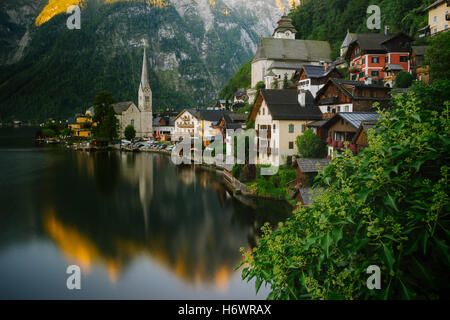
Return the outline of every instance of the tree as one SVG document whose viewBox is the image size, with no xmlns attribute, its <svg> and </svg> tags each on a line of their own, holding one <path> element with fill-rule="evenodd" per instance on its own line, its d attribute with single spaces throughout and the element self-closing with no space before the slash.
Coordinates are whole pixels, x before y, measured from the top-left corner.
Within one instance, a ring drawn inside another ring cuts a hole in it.
<svg viewBox="0 0 450 320">
<path fill-rule="evenodd" d="M 296 141 L 298 152 L 302 158 L 322 158 L 326 157 L 327 153 L 326 144 L 311 130 L 306 130 L 303 135 L 297 137 Z"/>
<path fill-rule="evenodd" d="M 446 80 L 450 79 L 450 32 L 444 32 L 436 36 L 431 39 L 431 44 L 427 50 L 425 55 L 427 59 L 426 63 L 430 65 L 430 76 L 432 80 Z"/>
<path fill-rule="evenodd" d="M 256 290 L 265 282 L 272 289 L 268 299 L 436 299 L 448 296 L 450 281 L 448 273 L 450 266 L 449 248 L 450 234 L 450 189 L 449 185 L 450 103 L 448 95 L 431 108 L 425 107 L 419 99 L 422 87 L 415 87 L 413 92 L 395 98 L 393 109 L 380 112 L 380 121 L 368 136 L 370 146 L 355 157 L 348 149 L 341 157 L 335 158 L 319 175 L 315 187 L 318 194 L 314 203 L 308 208 L 299 207 L 292 216 L 274 232 L 266 225 L 258 247 L 251 253 L 245 253 L 243 264 L 248 263 L 249 267 L 243 269 L 243 278 L 248 279 L 256 278 Z M 367 271 L 373 264 L 381 268 L 381 290 L 368 290 L 366 282 L 369 277 Z"/>
<path fill-rule="evenodd" d="M 125 138 L 130 141 L 134 139 L 136 136 L 136 131 L 134 127 L 135 126 L 129 125 L 125 128 L 124 132 Z"/>
<path fill-rule="evenodd" d="M 272 89 L 279 89 L 279 82 L 278 78 L 275 78 L 274 81 L 273 80 L 271 87 L 272 85 Z"/>
<path fill-rule="evenodd" d="M 289 86 L 288 77 L 287 73 L 285 73 L 283 81 L 283 89 L 289 89 Z"/>
<path fill-rule="evenodd" d="M 259 91 L 260 90 L 266 89 L 265 88 L 265 83 L 262 81 L 260 81 L 256 84 L 255 89 Z"/>
<path fill-rule="evenodd" d="M 95 115 L 93 120 L 98 124 L 94 128 L 93 133 L 95 138 L 101 140 L 106 140 L 110 141 L 114 140 L 118 138 L 119 123 L 112 105 L 115 101 L 110 92 L 105 91 L 101 91 L 95 98 L 94 103 Z"/>
<path fill-rule="evenodd" d="M 401 71 L 397 76 L 395 81 L 394 88 L 409 88 L 412 84 L 414 79 L 412 75 L 409 72 Z"/>
</svg>

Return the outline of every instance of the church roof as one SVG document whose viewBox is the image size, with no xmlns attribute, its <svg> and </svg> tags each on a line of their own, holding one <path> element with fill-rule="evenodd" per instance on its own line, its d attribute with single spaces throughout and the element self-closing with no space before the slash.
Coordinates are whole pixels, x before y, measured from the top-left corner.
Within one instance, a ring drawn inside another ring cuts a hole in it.
<svg viewBox="0 0 450 320">
<path fill-rule="evenodd" d="M 112 105 L 112 106 L 114 110 L 117 115 L 120 115 L 127 110 L 128 110 L 131 105 L 134 104 L 132 101 L 129 101 L 125 102 L 120 102 Z"/>
<path fill-rule="evenodd" d="M 297 70 L 302 68 L 303 64 L 299 63 L 292 63 L 280 61 L 275 61 L 269 66 L 268 70 L 278 69 Z"/>
<path fill-rule="evenodd" d="M 304 40 L 283 39 L 275 38 L 262 38 L 259 44 L 258 48 L 254 57 L 253 62 L 266 59 L 273 60 L 281 60 L 285 61 L 289 60 L 312 61 L 320 61 L 331 62 L 331 50 L 330 45 L 327 41 Z"/>
</svg>

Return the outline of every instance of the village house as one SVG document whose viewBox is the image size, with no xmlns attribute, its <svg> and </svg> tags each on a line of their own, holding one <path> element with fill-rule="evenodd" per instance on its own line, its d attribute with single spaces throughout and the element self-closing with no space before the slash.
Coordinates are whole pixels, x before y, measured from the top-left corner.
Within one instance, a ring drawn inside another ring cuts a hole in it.
<svg viewBox="0 0 450 320">
<path fill-rule="evenodd" d="M 218 99 L 219 100 L 215 100 L 208 108 L 207 106 L 207 110 L 229 110 L 231 109 L 233 105 L 233 101 L 232 100 L 228 100 Z"/>
<path fill-rule="evenodd" d="M 322 124 L 317 130 L 321 132 L 320 137 L 326 137 L 326 142 L 328 145 L 328 157 L 331 157 L 335 151 L 340 154 L 346 142 L 348 142 L 351 149 L 355 151 L 356 147 L 353 143 L 355 137 L 359 131 L 362 122 L 376 122 L 379 118 L 379 114 L 375 112 L 340 112 L 335 115 Z"/>
<path fill-rule="evenodd" d="M 192 137 L 197 136 L 202 138 L 204 144 L 207 145 L 213 141 L 215 136 L 221 135 L 221 131 L 217 127 L 221 119 L 224 115 L 231 114 L 231 111 L 227 110 L 209 110 L 187 109 L 179 114 L 174 120 L 175 124 L 174 136 L 175 140 L 179 140 L 183 134 L 187 134 Z"/>
<path fill-rule="evenodd" d="M 175 116 L 168 116 L 160 115 L 162 116 L 158 116 L 153 119 L 153 128 L 154 132 L 153 136 L 160 139 L 162 141 L 168 141 L 172 136 L 175 131 Z"/>
<path fill-rule="evenodd" d="M 237 90 L 234 95 L 234 99 L 233 104 L 242 103 L 246 103 L 244 102 L 248 101 L 248 97 L 247 92 L 244 88 L 241 88 Z"/>
<path fill-rule="evenodd" d="M 296 143 L 296 139 L 306 131 L 307 124 L 314 121 L 322 119 L 322 115 L 319 109 L 313 103 L 313 99 L 309 99 L 305 105 L 301 105 L 298 100 L 297 90 L 261 90 L 258 94 L 256 101 L 249 116 L 249 120 L 254 122 L 256 131 L 255 144 L 258 151 L 264 142 L 268 146 L 267 154 L 257 153 L 257 160 L 259 164 L 264 164 L 281 165 L 291 161 L 293 156 L 298 154 Z M 263 130 L 267 132 L 266 137 L 264 137 Z"/>
<path fill-rule="evenodd" d="M 407 72 L 411 72 L 411 65 L 410 61 L 411 53 L 411 42 L 415 40 L 404 33 L 400 33 L 395 35 L 390 35 L 388 31 L 384 34 L 375 33 L 363 34 L 357 34 L 349 45 L 346 55 L 346 59 L 350 61 L 350 66 L 349 70 L 351 74 L 351 80 L 356 81 L 360 81 L 368 83 L 381 83 L 385 80 L 389 81 L 387 85 L 392 86 L 393 81 L 395 81 L 395 76 L 392 70 L 401 70 Z M 387 64 L 389 69 L 384 69 Z M 388 78 L 386 79 L 388 72 L 390 72 Z"/>
<path fill-rule="evenodd" d="M 380 85 L 366 84 L 362 82 L 339 79 L 330 79 L 319 91 L 315 99 L 316 104 L 318 105 L 325 118 L 331 117 L 335 114 L 341 112 L 350 112 L 373 111 L 373 105 L 376 101 L 382 106 L 386 106 L 389 102 L 391 98 L 389 94 L 391 89 Z"/>
<path fill-rule="evenodd" d="M 411 67 L 413 76 L 418 80 L 426 84 L 430 84 L 429 66 L 425 64 L 425 54 L 428 47 L 426 46 L 413 46 L 412 48 Z"/>
<path fill-rule="evenodd" d="M 141 80 L 138 91 L 138 107 L 131 101 L 118 103 L 113 105 L 114 110 L 119 123 L 120 136 L 123 137 L 124 135 L 125 128 L 130 125 L 134 127 L 137 137 L 151 137 L 153 134 L 152 93 L 149 82 L 148 77 L 146 53 L 145 42 L 144 45 L 143 63 L 142 67 Z"/>
<path fill-rule="evenodd" d="M 309 91 L 312 95 L 315 98 L 319 90 L 327 83 L 329 79 L 334 78 L 342 78 L 342 76 L 336 67 L 323 66 L 307 65 L 303 65 L 301 69 L 296 72 L 293 79 L 297 80 L 296 84 L 299 96 L 303 92 Z"/>
<path fill-rule="evenodd" d="M 285 74 L 289 81 L 296 71 L 304 64 L 324 65 L 332 62 L 331 57 L 331 49 L 329 43 L 324 41 L 300 40 L 294 39 L 297 32 L 295 28 L 292 24 L 292 20 L 288 16 L 283 16 L 280 20 L 271 38 L 262 38 L 259 44 L 251 65 L 251 87 L 254 88 L 247 91 L 250 101 L 253 101 L 257 93 L 255 89 L 257 82 L 266 82 L 266 89 L 272 88 L 272 83 L 276 80 L 282 84 Z"/>
<path fill-rule="evenodd" d="M 363 149 L 368 147 L 369 145 L 368 138 L 368 134 L 369 130 L 374 128 L 377 124 L 378 121 L 370 120 L 365 120 L 367 121 L 362 121 L 358 130 L 354 138 L 352 143 L 356 147 L 355 151 L 358 155 Z"/>
<path fill-rule="evenodd" d="M 421 38 L 431 36 L 435 36 L 441 32 L 445 32 L 449 30 L 450 12 L 450 0 L 437 0 L 423 10 L 423 12 L 428 12 L 428 25 L 418 31 Z"/>
<path fill-rule="evenodd" d="M 312 187 L 314 178 L 317 176 L 318 172 L 330 164 L 330 159 L 324 159 L 302 158 L 298 158 L 294 165 L 296 169 L 296 176 L 297 188 L 303 188 Z"/>
<path fill-rule="evenodd" d="M 93 111 L 92 112 L 90 108 L 86 113 L 85 115 L 79 114 L 74 117 L 75 118 L 70 118 L 68 121 L 68 128 L 70 129 L 72 136 L 77 137 L 88 138 L 92 137 L 92 130 L 95 125 L 96 127 L 96 123 L 93 123 L 92 115 L 91 115 Z"/>
</svg>

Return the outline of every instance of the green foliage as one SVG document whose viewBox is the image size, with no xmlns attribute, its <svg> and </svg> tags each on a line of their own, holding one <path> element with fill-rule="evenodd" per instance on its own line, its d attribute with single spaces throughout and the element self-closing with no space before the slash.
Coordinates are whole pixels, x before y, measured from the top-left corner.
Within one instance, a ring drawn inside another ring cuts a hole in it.
<svg viewBox="0 0 450 320">
<path fill-rule="evenodd" d="M 444 32 L 432 38 L 431 43 L 429 47 L 426 52 L 427 62 L 430 66 L 430 76 L 432 80 L 450 80 L 450 32 Z"/>
<path fill-rule="evenodd" d="M 101 140 L 111 141 L 118 138 L 119 122 L 116 116 L 112 104 L 116 101 L 108 91 L 103 91 L 96 95 L 94 100 L 94 104 L 95 116 L 93 120 L 99 124 L 93 129 L 93 134 L 96 139 Z"/>
<path fill-rule="evenodd" d="M 255 89 L 259 91 L 260 90 L 261 90 L 265 89 L 265 85 L 264 81 L 260 81 L 256 84 Z"/>
<path fill-rule="evenodd" d="M 299 153 L 302 158 L 324 158 L 327 154 L 327 150 L 326 145 L 311 129 L 304 131 L 303 135 L 298 136 L 296 140 L 297 148 Z"/>
<path fill-rule="evenodd" d="M 450 171 L 450 103 L 448 95 L 429 109 L 418 98 L 425 93 L 422 87 L 415 87 L 414 91 L 403 97 L 397 96 L 393 110 L 383 112 L 377 127 L 368 137 L 370 145 L 357 156 L 353 156 L 349 150 L 341 157 L 336 158 L 319 174 L 317 186 L 324 188 L 310 208 L 300 208 L 274 233 L 266 226 L 258 248 L 244 256 L 250 267 L 243 269 L 242 277 L 247 280 L 256 278 L 257 288 L 263 283 L 270 284 L 271 291 L 268 299 L 434 299 L 447 297 L 450 289 L 450 278 L 448 272 L 450 265 L 449 245 L 450 237 L 449 177 Z M 365 286 L 369 275 L 365 272 L 370 265 L 378 265 L 381 269 L 381 290 L 370 290 Z"/>
<path fill-rule="evenodd" d="M 250 189 L 256 189 L 258 196 L 271 196 L 280 198 L 284 198 L 286 195 L 286 185 L 290 182 L 296 179 L 296 170 L 284 167 L 280 167 L 278 173 L 272 176 L 261 176 L 261 168 L 265 166 L 257 166 L 256 171 L 256 179 L 249 184 Z"/>
<path fill-rule="evenodd" d="M 232 100 L 236 91 L 241 88 L 248 89 L 251 85 L 251 60 L 242 66 L 232 78 L 228 82 L 223 89 L 219 92 L 219 99 Z"/>
<path fill-rule="evenodd" d="M 133 140 L 136 136 L 136 131 L 134 127 L 135 126 L 129 125 L 125 128 L 124 133 L 124 135 L 126 139 L 130 141 Z"/>
<path fill-rule="evenodd" d="M 246 105 L 236 110 L 235 109 L 235 113 L 241 114 L 245 114 L 246 112 L 250 112 L 252 108 L 252 105 L 248 104 L 246 104 Z"/>
<path fill-rule="evenodd" d="M 46 128 L 42 130 L 42 135 L 45 137 L 53 137 L 57 134 L 56 133 L 53 129 Z"/>
<path fill-rule="evenodd" d="M 283 89 L 289 89 L 289 85 L 287 73 L 284 75 L 283 84 Z"/>
<path fill-rule="evenodd" d="M 412 85 L 414 78 L 409 72 L 401 71 L 397 76 L 395 81 L 394 88 L 408 88 Z"/>
<path fill-rule="evenodd" d="M 272 82 L 271 86 L 273 90 L 274 89 L 279 89 L 279 82 L 278 78 L 275 78 Z"/>
</svg>

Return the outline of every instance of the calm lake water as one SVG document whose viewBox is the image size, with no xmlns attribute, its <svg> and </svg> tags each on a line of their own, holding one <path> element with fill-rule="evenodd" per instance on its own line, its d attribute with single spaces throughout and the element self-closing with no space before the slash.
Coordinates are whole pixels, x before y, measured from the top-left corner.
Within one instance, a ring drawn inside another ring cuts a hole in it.
<svg viewBox="0 0 450 320">
<path fill-rule="evenodd" d="M 90 153 L 76 152 L 60 146 L 39 146 L 34 141 L 35 128 L 0 128 L 0 299 L 266 299 L 269 289 L 262 287 L 260 293 L 256 296 L 253 282 L 248 283 L 241 280 L 241 271 L 233 271 L 241 259 L 240 247 L 251 248 L 256 245 L 259 227 L 267 221 L 275 224 L 289 216 L 290 209 L 280 203 L 260 202 L 257 209 L 244 206 L 231 197 L 224 187 L 221 177 L 213 172 L 175 167 L 166 156 L 148 153 L 136 154 L 114 152 L 104 153 Z M 66 286 L 66 268 L 74 263 L 82 269 L 81 290 L 69 291 Z"/>
</svg>

